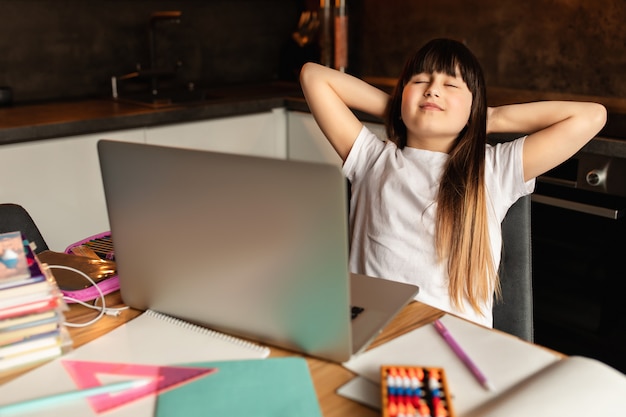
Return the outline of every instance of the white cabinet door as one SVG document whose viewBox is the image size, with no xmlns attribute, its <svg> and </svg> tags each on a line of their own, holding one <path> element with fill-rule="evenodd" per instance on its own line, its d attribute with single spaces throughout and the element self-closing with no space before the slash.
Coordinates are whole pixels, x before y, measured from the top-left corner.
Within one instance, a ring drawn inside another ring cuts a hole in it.
<svg viewBox="0 0 626 417">
<path fill-rule="evenodd" d="M 146 128 L 146 143 L 168 146 L 250 155 L 279 158 L 286 159 L 286 109 L 278 108 L 269 112 L 207 120 L 194 122 L 151 127 Z"/>
<path fill-rule="evenodd" d="M 21 204 L 29 213 L 37 225 L 50 249 L 56 251 L 63 251 L 69 245 L 94 234 L 110 230 L 106 209 L 97 152 L 96 144 L 99 139 L 105 138 L 117 140 L 144 142 L 144 129 L 134 129 L 97 134 L 76 136 L 5 145 L 0 146 L 0 174 L 3 178 L 0 188 L 0 202 Z"/>
<path fill-rule="evenodd" d="M 0 146 L 0 174 L 4 177 L 0 189 L 0 202 L 20 204 L 30 213 L 51 250 L 62 251 L 69 245 L 84 238 L 110 229 L 99 167 L 96 144 L 102 138 L 209 150 L 281 158 L 286 158 L 286 109 L 278 108 L 270 112 L 187 123 L 50 139 Z"/>
<path fill-rule="evenodd" d="M 313 117 L 310 113 L 290 111 L 287 118 L 288 130 L 287 136 L 288 138 L 288 159 L 315 162 L 320 162 L 331 163 L 341 166 L 342 161 L 328 141 L 318 126 Z M 381 138 L 385 137 L 384 124 L 369 123 L 364 124 Z"/>
</svg>

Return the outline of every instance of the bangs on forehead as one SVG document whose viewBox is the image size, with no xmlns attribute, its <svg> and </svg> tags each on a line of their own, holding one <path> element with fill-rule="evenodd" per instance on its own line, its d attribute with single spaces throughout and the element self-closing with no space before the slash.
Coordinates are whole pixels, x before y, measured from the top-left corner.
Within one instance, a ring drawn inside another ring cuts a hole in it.
<svg viewBox="0 0 626 417">
<path fill-rule="evenodd" d="M 423 73 L 433 73 L 435 72 L 442 73 L 452 76 L 462 75 L 458 73 L 460 68 L 458 56 L 453 51 L 431 50 L 425 53 L 420 59 L 418 58 L 415 63 L 414 74 Z"/>
</svg>

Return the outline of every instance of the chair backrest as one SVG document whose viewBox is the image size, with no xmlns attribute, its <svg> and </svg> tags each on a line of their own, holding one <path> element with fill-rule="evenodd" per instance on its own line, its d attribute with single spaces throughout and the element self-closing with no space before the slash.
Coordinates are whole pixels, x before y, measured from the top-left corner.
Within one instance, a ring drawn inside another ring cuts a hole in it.
<svg viewBox="0 0 626 417">
<path fill-rule="evenodd" d="M 493 315 L 495 328 L 514 335 L 528 341 L 532 342 L 534 337 L 533 314 L 532 279 L 531 232 L 531 196 L 527 195 L 519 199 L 508 211 L 502 224 L 503 251 L 499 270 L 502 293 L 502 299 L 494 301 Z"/>
<path fill-rule="evenodd" d="M 49 248 L 34 221 L 27 211 L 21 205 L 10 203 L 5 203 L 0 205 L 0 233 L 19 231 L 31 242 L 34 242 L 36 246 L 35 253 L 39 253 Z"/>
</svg>

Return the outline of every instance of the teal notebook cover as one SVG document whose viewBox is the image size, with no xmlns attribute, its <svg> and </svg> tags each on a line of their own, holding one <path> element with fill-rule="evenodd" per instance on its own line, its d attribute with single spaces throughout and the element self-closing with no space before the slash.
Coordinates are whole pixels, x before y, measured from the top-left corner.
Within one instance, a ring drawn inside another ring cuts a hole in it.
<svg viewBox="0 0 626 417">
<path fill-rule="evenodd" d="M 214 368 L 218 371 L 204 377 L 183 385 L 173 390 L 160 394 L 157 400 L 156 417 L 188 416 L 212 416 L 279 417 L 283 416 L 316 417 L 322 416 L 317 397 L 306 360 L 300 357 L 275 358 L 194 363 L 189 365 Z"/>
</svg>

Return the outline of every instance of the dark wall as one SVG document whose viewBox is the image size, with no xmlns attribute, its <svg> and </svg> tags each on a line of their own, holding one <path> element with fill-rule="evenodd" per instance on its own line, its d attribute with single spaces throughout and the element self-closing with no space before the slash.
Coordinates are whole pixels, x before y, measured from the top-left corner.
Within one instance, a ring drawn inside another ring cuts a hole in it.
<svg viewBox="0 0 626 417">
<path fill-rule="evenodd" d="M 432 1 L 412 0 L 383 2 L 378 0 L 355 0 L 350 2 L 352 50 L 350 54 L 353 69 L 363 74 L 392 77 L 398 76 L 405 58 L 425 42 L 433 37 L 448 37 L 464 40 L 481 61 L 489 85 L 519 89 L 561 92 L 575 94 L 626 98 L 626 0 L 523 0 L 442 0 Z"/>
<path fill-rule="evenodd" d="M 176 80 L 205 85 L 276 79 L 278 75 L 281 50 L 297 25 L 300 12 L 298 0 L 191 0 L 169 1 L 145 0 L 0 0 L 0 13 L 2 17 L 0 28 L 0 84 L 13 87 L 15 102 L 103 95 L 110 95 L 110 79 L 112 75 L 121 75 L 134 71 L 138 63 L 144 68 L 149 67 L 148 38 L 148 23 L 151 12 L 178 10 L 183 13 L 179 24 L 162 22 L 157 29 L 157 48 L 162 66 L 173 67 L 178 59 L 181 63 Z"/>
<path fill-rule="evenodd" d="M 290 43 L 291 35 L 297 27 L 301 9 L 308 1 L 278 0 L 0 0 L 0 85 L 12 86 L 16 102 L 104 95 L 110 94 L 110 77 L 134 71 L 137 64 L 149 67 L 147 26 L 152 11 L 181 10 L 181 24 L 165 24 L 158 27 L 158 50 L 162 66 L 172 66 L 180 59 L 176 82 L 192 82 L 199 86 L 273 80 L 290 76 L 284 67 L 297 65 L 301 51 Z M 626 21 L 626 2 L 622 0 L 604 0 L 596 2 L 585 0 L 440 0 L 433 2 L 418 0 L 347 0 L 350 21 L 349 72 L 359 75 L 397 77 L 406 56 L 430 38 L 444 36 L 465 40 L 482 62 L 488 83 L 500 87 L 626 98 L 626 36 L 622 28 Z"/>
</svg>

